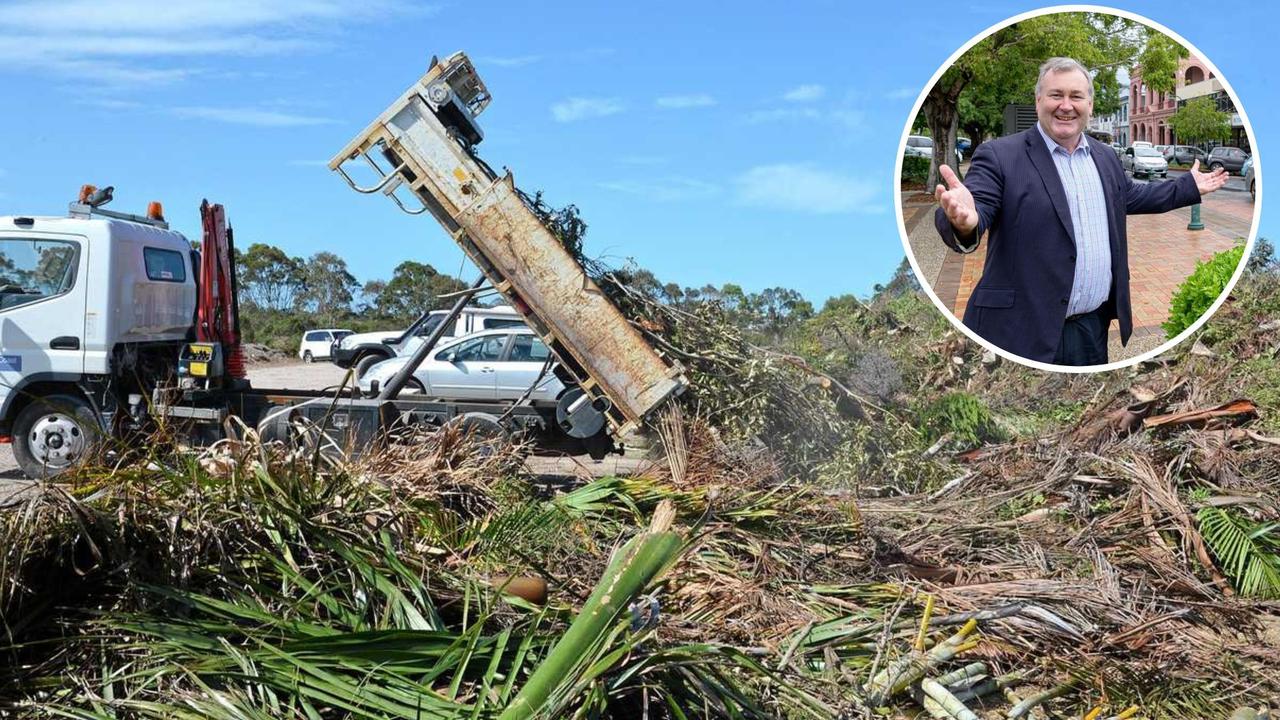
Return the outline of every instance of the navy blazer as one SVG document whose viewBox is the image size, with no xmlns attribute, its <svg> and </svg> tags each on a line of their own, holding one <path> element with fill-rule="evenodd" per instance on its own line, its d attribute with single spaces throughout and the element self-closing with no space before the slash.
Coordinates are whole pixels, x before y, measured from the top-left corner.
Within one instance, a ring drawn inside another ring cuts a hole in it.
<svg viewBox="0 0 1280 720">
<path fill-rule="evenodd" d="M 1074 231 L 1064 188 L 1040 131 L 1034 126 L 1024 132 L 982 143 L 975 153 L 963 182 L 974 198 L 979 218 L 976 238 L 988 232 L 986 257 L 982 277 L 972 292 L 962 322 L 990 343 L 1024 358 L 1052 364 L 1061 336 L 1074 279 L 1075 247 Z M 1160 213 L 1197 203 L 1201 196 L 1190 172 L 1171 182 L 1138 184 L 1127 178 L 1112 147 L 1085 136 L 1105 193 L 1113 281 L 1110 294 L 1100 309 L 1107 323 L 1118 318 L 1122 343 L 1127 343 L 1132 331 L 1126 228 L 1126 214 Z M 977 246 L 962 248 L 942 208 L 935 211 L 935 224 L 945 244 L 959 252 L 972 252 Z"/>
</svg>

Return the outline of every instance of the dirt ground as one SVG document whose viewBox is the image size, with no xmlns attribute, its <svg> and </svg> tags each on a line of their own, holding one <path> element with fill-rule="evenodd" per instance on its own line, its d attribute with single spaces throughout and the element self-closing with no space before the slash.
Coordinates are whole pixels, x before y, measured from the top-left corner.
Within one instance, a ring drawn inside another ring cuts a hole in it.
<svg viewBox="0 0 1280 720">
<path fill-rule="evenodd" d="M 341 384 L 347 371 L 328 362 L 304 363 L 297 359 L 277 362 L 250 365 L 248 369 L 249 379 L 255 388 L 278 389 L 324 389 Z M 633 472 L 644 462 L 635 458 L 611 456 L 602 461 L 594 461 L 587 457 L 535 457 L 528 460 L 529 469 L 534 473 L 545 476 L 584 477 L 596 477 Z M 18 495 L 31 486 L 19 470 L 10 445 L 0 445 L 0 508 Z"/>
</svg>

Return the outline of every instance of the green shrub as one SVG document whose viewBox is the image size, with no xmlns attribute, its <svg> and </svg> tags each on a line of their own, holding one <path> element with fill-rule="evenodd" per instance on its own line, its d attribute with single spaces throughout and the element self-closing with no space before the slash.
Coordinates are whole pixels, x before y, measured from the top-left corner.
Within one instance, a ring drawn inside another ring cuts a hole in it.
<svg viewBox="0 0 1280 720">
<path fill-rule="evenodd" d="M 922 423 L 928 437 L 933 440 L 949 434 L 958 441 L 971 446 L 978 445 L 988 440 L 996 440 L 1001 437 L 1001 433 L 986 407 L 974 396 L 965 392 L 952 392 L 933 402 L 921 414 Z"/>
<path fill-rule="evenodd" d="M 1215 254 L 1209 261 L 1197 263 L 1196 269 L 1179 287 L 1172 299 L 1169 318 L 1162 326 L 1165 330 L 1167 338 L 1173 338 L 1195 323 L 1210 307 L 1222 293 L 1238 267 L 1243 254 L 1243 245 Z"/>
<path fill-rule="evenodd" d="M 903 159 L 901 179 L 904 184 L 923 184 L 927 179 L 931 163 L 929 158 L 913 156 L 908 156 Z"/>
</svg>

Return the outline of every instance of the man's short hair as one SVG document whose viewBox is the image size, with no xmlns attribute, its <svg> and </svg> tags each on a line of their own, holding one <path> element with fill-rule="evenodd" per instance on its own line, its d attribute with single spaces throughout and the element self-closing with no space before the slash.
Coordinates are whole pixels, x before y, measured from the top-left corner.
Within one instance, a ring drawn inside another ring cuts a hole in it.
<svg viewBox="0 0 1280 720">
<path fill-rule="evenodd" d="M 1078 71 L 1084 75 L 1089 82 L 1089 97 L 1092 98 L 1094 94 L 1092 75 L 1081 63 L 1071 58 L 1063 57 L 1053 57 L 1044 62 L 1040 67 L 1035 89 L 1035 97 L 1040 97 L 1042 85 L 1045 77 L 1049 72 L 1058 73 L 1072 71 Z"/>
</svg>

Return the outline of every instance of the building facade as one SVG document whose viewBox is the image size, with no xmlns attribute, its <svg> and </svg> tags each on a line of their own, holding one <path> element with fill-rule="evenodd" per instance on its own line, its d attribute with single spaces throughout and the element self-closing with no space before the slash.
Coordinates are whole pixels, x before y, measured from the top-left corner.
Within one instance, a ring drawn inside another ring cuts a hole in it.
<svg viewBox="0 0 1280 720">
<path fill-rule="evenodd" d="M 1122 144 L 1145 141 L 1155 145 L 1183 144 L 1168 125 L 1168 119 L 1189 100 L 1204 96 L 1213 97 L 1220 111 L 1231 114 L 1232 135 L 1226 144 L 1250 151 L 1248 138 L 1240 116 L 1218 78 L 1198 57 L 1191 56 L 1180 61 L 1174 92 L 1169 94 L 1156 92 L 1143 82 L 1141 65 L 1130 70 L 1128 140 Z"/>
</svg>

